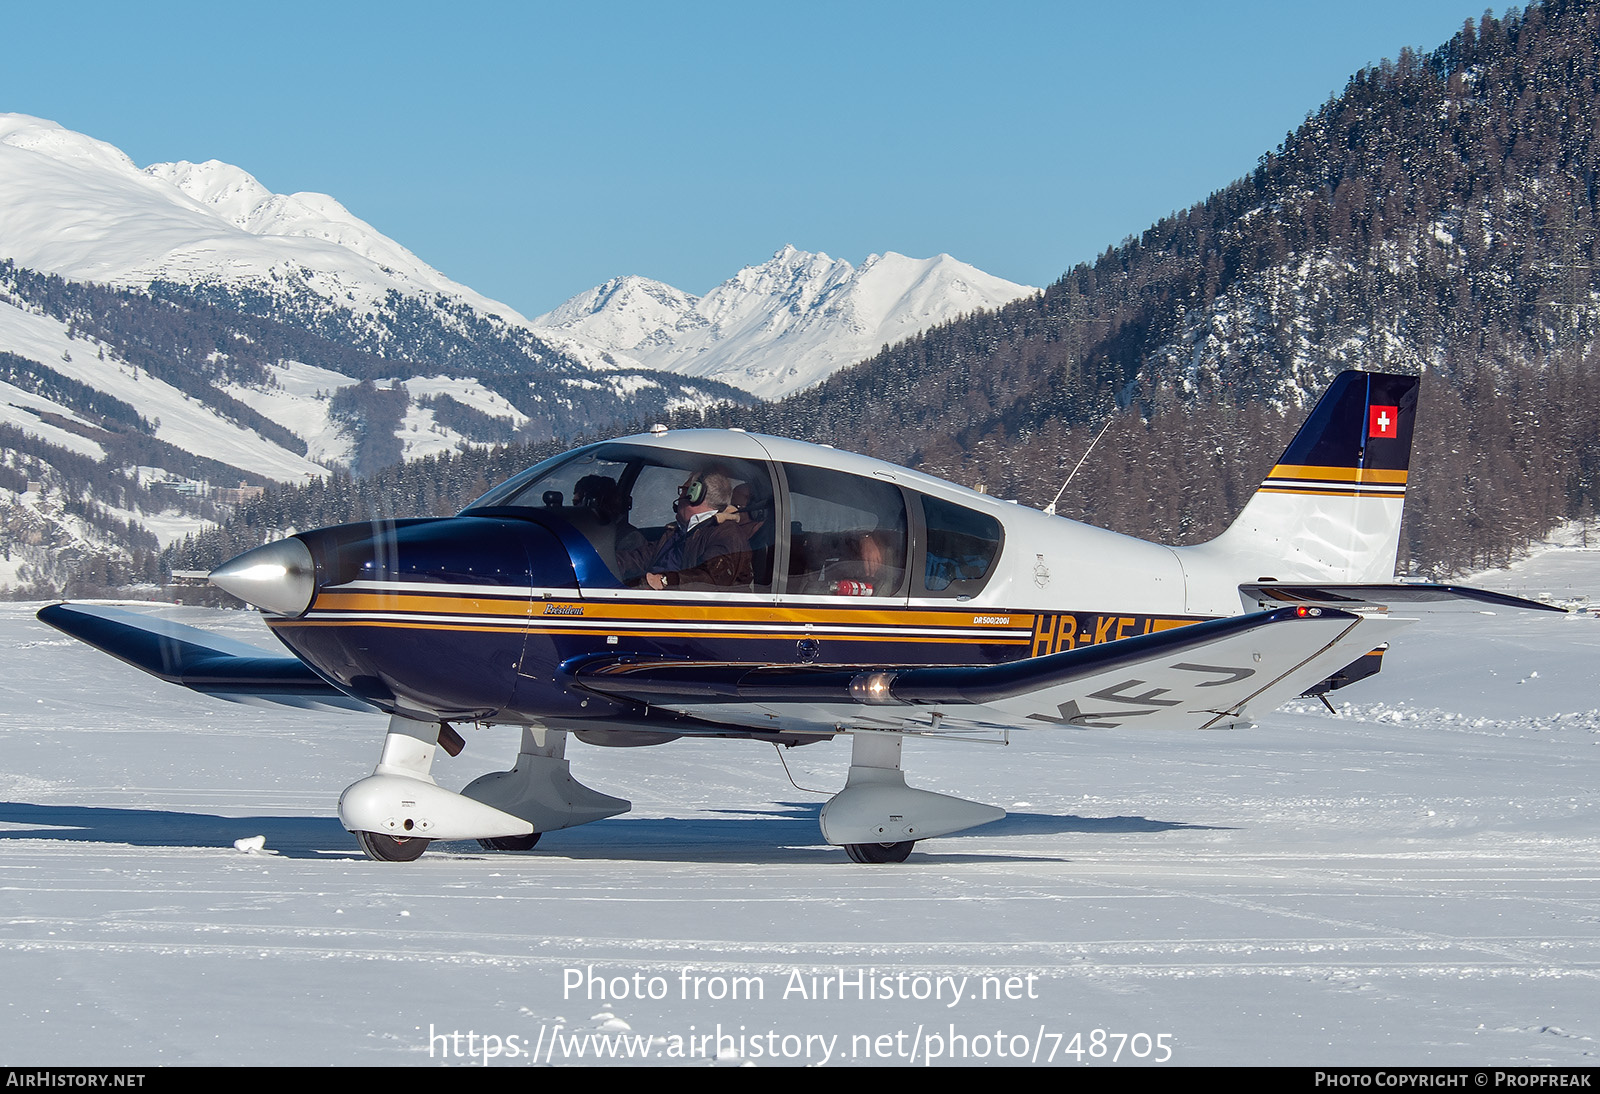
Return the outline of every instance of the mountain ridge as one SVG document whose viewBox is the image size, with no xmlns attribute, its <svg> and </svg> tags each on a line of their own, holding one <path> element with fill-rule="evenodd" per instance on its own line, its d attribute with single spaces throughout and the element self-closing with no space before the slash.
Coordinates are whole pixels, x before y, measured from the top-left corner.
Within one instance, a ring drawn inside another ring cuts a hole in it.
<svg viewBox="0 0 1600 1094">
<path fill-rule="evenodd" d="M 835 372 L 889 345 L 970 312 L 996 308 L 1040 290 L 999 279 L 943 253 L 921 261 L 893 252 L 869 255 L 860 265 L 784 245 L 767 262 L 745 267 L 700 298 L 661 282 L 637 276 L 618 277 L 577 295 L 532 321 L 537 329 L 570 332 L 633 358 L 648 366 L 688 376 L 719 379 L 763 398 L 779 398 L 822 382 Z"/>
</svg>

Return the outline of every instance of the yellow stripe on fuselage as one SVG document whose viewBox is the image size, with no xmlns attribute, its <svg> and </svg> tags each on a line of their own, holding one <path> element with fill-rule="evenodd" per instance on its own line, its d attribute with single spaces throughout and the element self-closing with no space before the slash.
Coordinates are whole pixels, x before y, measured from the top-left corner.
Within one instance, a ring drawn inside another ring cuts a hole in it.
<svg viewBox="0 0 1600 1094">
<path fill-rule="evenodd" d="M 340 592 L 333 590 L 318 595 L 310 609 L 311 615 L 327 611 L 481 615 L 555 621 L 665 621 L 740 624 L 764 623 L 901 627 L 959 627 L 963 629 L 1032 629 L 1036 618 L 1033 613 L 978 611 L 973 609 L 932 611 L 862 606 L 858 608 L 790 606 L 759 604 L 631 603 L 606 600 L 504 599 L 404 593 Z"/>
<path fill-rule="evenodd" d="M 432 614 L 450 613 L 526 617 L 532 615 L 534 603 L 527 596 L 500 598 L 479 598 L 454 595 L 413 595 L 397 593 L 341 592 L 331 591 L 318 594 L 309 611 L 423 611 Z"/>
</svg>

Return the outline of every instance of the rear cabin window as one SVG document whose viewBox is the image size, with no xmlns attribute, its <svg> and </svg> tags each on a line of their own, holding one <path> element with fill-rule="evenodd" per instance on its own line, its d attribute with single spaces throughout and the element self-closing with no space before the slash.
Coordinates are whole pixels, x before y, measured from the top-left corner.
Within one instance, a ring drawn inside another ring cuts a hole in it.
<svg viewBox="0 0 1600 1094">
<path fill-rule="evenodd" d="M 921 498 L 926 532 L 926 546 L 922 576 L 925 592 L 930 595 L 952 597 L 976 594 L 987 582 L 1002 544 L 1001 524 L 992 516 L 923 494 Z"/>
<path fill-rule="evenodd" d="M 788 592 L 798 594 L 875 597 L 904 596 L 906 588 L 907 520 L 904 498 L 898 486 L 880 480 L 810 466 L 785 464 L 790 506 Z"/>
</svg>

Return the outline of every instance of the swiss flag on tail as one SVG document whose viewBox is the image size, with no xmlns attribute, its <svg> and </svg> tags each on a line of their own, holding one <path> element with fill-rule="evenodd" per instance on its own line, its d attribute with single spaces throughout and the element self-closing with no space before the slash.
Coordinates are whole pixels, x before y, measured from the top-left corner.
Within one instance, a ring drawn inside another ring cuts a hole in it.
<svg viewBox="0 0 1600 1094">
<path fill-rule="evenodd" d="M 1369 409 L 1369 437 L 1397 438 L 1398 406 L 1371 405 Z"/>
</svg>

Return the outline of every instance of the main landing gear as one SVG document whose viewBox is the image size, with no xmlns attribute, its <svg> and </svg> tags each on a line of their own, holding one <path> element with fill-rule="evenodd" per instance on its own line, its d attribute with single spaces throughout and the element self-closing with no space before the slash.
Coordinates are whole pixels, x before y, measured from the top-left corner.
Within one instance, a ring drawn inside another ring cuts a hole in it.
<svg viewBox="0 0 1600 1094">
<path fill-rule="evenodd" d="M 852 862 L 867 864 L 883 864 L 904 862 L 908 858 L 915 841 L 902 841 L 892 843 L 860 844 L 847 844 L 844 849 Z"/>
<path fill-rule="evenodd" d="M 851 763 L 845 787 L 825 804 L 819 817 L 824 838 L 830 843 L 843 846 L 852 861 L 869 865 L 905 862 L 916 840 L 943 835 L 1004 818 L 1004 810 L 997 807 L 908 787 L 901 769 L 902 736 L 897 733 L 857 731 L 853 734 Z"/>
<path fill-rule="evenodd" d="M 512 770 L 481 775 L 458 794 L 438 786 L 431 777 L 431 765 L 440 740 L 441 723 L 418 721 L 392 716 L 375 773 L 347 788 L 339 801 L 339 817 L 369 858 L 389 862 L 415 861 L 433 840 L 477 840 L 485 849 L 514 851 L 532 849 L 542 832 L 583 824 L 629 810 L 630 802 L 593 791 L 572 779 L 564 754 L 566 733 L 541 727 L 524 727 L 519 755 Z"/>
<path fill-rule="evenodd" d="M 431 841 L 426 839 L 398 837 L 372 832 L 355 832 L 358 842 L 367 857 L 376 861 L 397 862 L 406 862 L 413 861 L 420 857 Z"/>
</svg>

